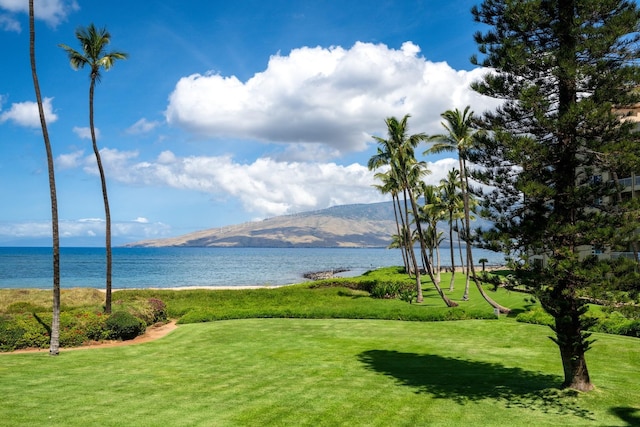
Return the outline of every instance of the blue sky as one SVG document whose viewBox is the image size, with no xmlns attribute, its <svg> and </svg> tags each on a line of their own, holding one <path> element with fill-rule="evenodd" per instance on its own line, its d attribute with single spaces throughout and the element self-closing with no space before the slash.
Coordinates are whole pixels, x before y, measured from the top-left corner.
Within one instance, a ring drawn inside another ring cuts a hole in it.
<svg viewBox="0 0 640 427">
<path fill-rule="evenodd" d="M 59 42 L 80 50 L 73 33 L 78 26 L 106 26 L 112 35 L 111 49 L 128 52 L 129 59 L 119 62 L 104 75 L 95 92 L 95 121 L 109 189 L 114 244 L 176 235 L 280 215 L 351 203 L 367 203 L 387 200 L 372 187 L 374 174 L 365 167 L 375 148 L 371 135 L 385 135 L 384 118 L 411 114 L 411 132 L 441 133 L 440 112 L 469 105 L 478 113 L 494 106 L 496 101 L 480 98 L 468 86 L 485 72 L 470 65 L 469 57 L 476 52 L 472 34 L 481 29 L 468 12 L 477 1 L 352 1 L 316 0 L 278 1 L 159 0 L 154 2 L 59 0 L 36 0 L 36 56 L 41 89 L 46 102 L 49 130 L 54 153 L 63 246 L 104 246 L 104 210 L 95 160 L 88 135 L 88 70 L 72 71 Z M 0 246 L 50 244 L 50 206 L 46 162 L 29 65 L 27 0 L 0 0 L 0 44 L 3 58 L 0 73 Z M 446 156 L 428 159 L 432 173 L 427 179 L 436 183 L 455 162 Z"/>
</svg>

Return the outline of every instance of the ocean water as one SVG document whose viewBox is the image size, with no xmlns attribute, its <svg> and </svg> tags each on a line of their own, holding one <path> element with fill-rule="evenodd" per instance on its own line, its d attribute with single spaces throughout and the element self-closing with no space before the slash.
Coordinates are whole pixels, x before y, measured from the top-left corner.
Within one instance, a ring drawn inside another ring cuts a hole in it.
<svg viewBox="0 0 640 427">
<path fill-rule="evenodd" d="M 303 273 L 339 269 L 348 269 L 342 276 L 354 276 L 379 267 L 402 265 L 400 250 L 352 248 L 114 248 L 112 283 L 114 289 L 157 287 L 218 286 L 273 286 L 304 282 Z M 51 248 L 37 247 L 0 247 L 0 288 L 50 288 L 52 284 L 52 263 Z M 62 247 L 61 252 L 61 288 L 83 287 L 103 288 L 105 281 L 105 248 L 76 248 Z M 474 249 L 474 259 L 487 258 L 490 264 L 499 264 L 503 262 L 502 255 Z"/>
</svg>

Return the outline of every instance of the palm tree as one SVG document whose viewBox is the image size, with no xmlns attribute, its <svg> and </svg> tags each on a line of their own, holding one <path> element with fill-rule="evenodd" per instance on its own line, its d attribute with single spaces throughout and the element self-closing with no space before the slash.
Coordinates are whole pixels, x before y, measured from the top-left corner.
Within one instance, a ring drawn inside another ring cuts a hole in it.
<svg viewBox="0 0 640 427">
<path fill-rule="evenodd" d="M 51 147 L 37 74 L 35 56 L 35 37 L 34 4 L 33 0 L 29 0 L 30 55 L 30 59 L 32 75 L 37 102 L 40 120 L 47 158 L 51 205 L 52 221 L 53 257 L 53 306 L 51 330 L 50 335 L 50 355 L 59 355 L 60 319 L 60 254 L 57 199 L 53 157 Z"/>
<path fill-rule="evenodd" d="M 406 136 L 406 125 L 409 115 L 406 115 L 402 121 L 398 121 L 395 117 L 387 118 L 385 122 L 387 126 L 388 135 L 387 139 L 375 136 L 373 137 L 379 145 L 376 154 L 369 159 L 368 164 L 368 169 L 373 170 L 382 167 L 389 167 L 388 175 L 393 182 L 394 188 L 398 195 L 402 191 L 404 201 L 403 220 L 405 227 L 402 227 L 402 231 L 405 236 L 404 242 L 409 242 L 407 247 L 409 259 L 409 263 L 415 267 L 414 271 L 415 275 L 417 294 L 417 302 L 422 302 L 423 298 L 422 292 L 420 268 L 416 258 L 409 228 L 409 210 L 407 204 L 409 190 L 405 184 L 406 180 L 404 176 L 407 170 L 403 166 L 406 162 L 405 158 L 415 158 L 413 150 L 422 139 L 427 137 L 423 135 L 414 135 L 408 138 Z"/>
<path fill-rule="evenodd" d="M 448 173 L 446 178 L 440 181 L 440 185 L 442 192 L 443 203 L 448 215 L 450 254 L 452 273 L 449 286 L 449 291 L 454 291 L 455 269 L 456 269 L 455 262 L 453 234 L 455 226 L 454 221 L 457 221 L 458 215 L 463 207 L 460 195 L 460 186 L 459 171 L 455 169 L 451 169 Z"/>
<path fill-rule="evenodd" d="M 469 183 L 466 163 L 469 151 L 474 147 L 475 137 L 475 132 L 472 126 L 473 116 L 473 112 L 468 105 L 462 113 L 458 109 L 445 111 L 441 116 L 446 120 L 442 124 L 446 131 L 445 134 L 431 136 L 428 140 L 435 141 L 434 145 L 426 152 L 439 153 L 447 151 L 457 152 L 458 156 L 460 172 L 460 186 L 463 198 L 464 218 L 464 239 L 466 246 L 466 261 L 478 289 L 485 300 L 493 307 L 499 310 L 503 313 L 508 313 L 510 310 L 494 301 L 485 293 L 479 281 L 476 277 L 472 253 L 470 233 L 470 210 Z"/>
<path fill-rule="evenodd" d="M 368 162 L 369 169 L 373 169 L 383 166 L 389 166 L 392 172 L 397 179 L 404 197 L 405 209 L 405 224 L 411 224 L 408 216 L 409 210 L 407 204 L 409 200 L 417 234 L 420 243 L 423 259 L 427 259 L 424 235 L 419 219 L 419 209 L 416 201 L 415 192 L 423 175 L 428 173 L 425 162 L 418 162 L 415 158 L 415 147 L 427 138 L 423 133 L 408 135 L 408 129 L 407 122 L 410 115 L 405 115 L 401 121 L 394 117 L 387 118 L 385 122 L 387 126 L 387 138 L 373 137 L 380 145 L 377 153 Z M 438 293 L 448 306 L 456 306 L 457 304 L 446 297 L 436 282 L 431 266 L 427 262 L 426 269 Z M 416 268 L 417 302 L 423 302 L 420 268 Z M 413 246 L 411 244 L 409 252 L 414 265 L 418 265 Z"/>
<path fill-rule="evenodd" d="M 404 222 L 402 210 L 398 194 L 399 190 L 399 185 L 392 172 L 394 172 L 391 169 L 386 172 L 380 172 L 375 174 L 374 177 L 383 183 L 379 185 L 373 185 L 383 194 L 391 194 L 394 211 L 394 216 L 396 224 L 397 233 L 394 237 L 394 243 L 388 248 L 400 248 L 406 273 L 411 277 L 413 274 L 413 269 L 409 262 L 409 256 L 408 252 L 410 243 L 408 243 L 406 230 L 406 226 Z"/>
<path fill-rule="evenodd" d="M 436 186 L 430 185 L 422 184 L 422 196 L 424 203 L 420 210 L 420 220 L 428 226 L 425 232 L 425 238 L 429 252 L 429 259 L 425 263 L 430 262 L 434 267 L 436 280 L 438 284 L 441 282 L 440 267 L 440 254 L 439 250 L 442 240 L 442 233 L 438 232 L 437 225 L 439 221 L 443 219 L 445 212 L 441 195 Z"/>
<path fill-rule="evenodd" d="M 125 53 L 116 51 L 106 52 L 106 47 L 110 43 L 111 35 L 105 28 L 98 29 L 91 23 L 87 28 L 79 27 L 74 34 L 82 46 L 83 54 L 64 44 L 58 45 L 67 52 L 71 66 L 75 70 L 88 66 L 90 70 L 89 109 L 89 118 L 92 143 L 100 175 L 105 212 L 106 232 L 106 289 L 105 312 L 111 313 L 111 291 L 112 261 L 111 238 L 111 218 L 107 192 L 106 180 L 99 150 L 97 145 L 94 122 L 94 91 L 96 83 L 101 81 L 101 69 L 103 68 L 107 71 L 113 66 L 116 60 L 125 59 L 129 56 Z"/>
</svg>

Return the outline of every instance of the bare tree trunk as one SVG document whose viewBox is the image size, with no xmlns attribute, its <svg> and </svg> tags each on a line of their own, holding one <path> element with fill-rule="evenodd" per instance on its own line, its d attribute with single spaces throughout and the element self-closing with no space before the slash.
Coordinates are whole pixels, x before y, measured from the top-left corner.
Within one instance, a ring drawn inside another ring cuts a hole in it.
<svg viewBox="0 0 640 427">
<path fill-rule="evenodd" d="M 32 75 L 45 147 L 47 158 L 51 204 L 52 224 L 53 256 L 53 266 L 52 319 L 49 355 L 59 355 L 60 311 L 60 262 L 59 239 L 59 226 L 56 189 L 53 156 L 49 137 L 36 68 L 35 51 L 35 37 L 34 4 L 33 0 L 29 0 L 30 55 Z"/>
</svg>

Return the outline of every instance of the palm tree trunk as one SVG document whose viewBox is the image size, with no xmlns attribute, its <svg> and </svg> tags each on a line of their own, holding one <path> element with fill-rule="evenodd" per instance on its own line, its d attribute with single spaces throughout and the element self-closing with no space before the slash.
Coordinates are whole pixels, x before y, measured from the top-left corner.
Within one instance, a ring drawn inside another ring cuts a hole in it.
<svg viewBox="0 0 640 427">
<path fill-rule="evenodd" d="M 467 269 L 470 271 L 477 288 L 484 299 L 495 309 L 496 309 L 501 313 L 508 313 L 511 311 L 509 308 L 502 306 L 490 298 L 486 293 L 476 275 L 470 239 L 470 211 L 468 189 L 468 178 L 466 172 L 466 162 L 464 162 L 461 156 L 459 156 L 461 169 L 461 184 L 463 181 L 463 201 L 464 205 L 465 227 L 464 239 L 466 244 L 467 264 Z"/>
<path fill-rule="evenodd" d="M 454 253 L 453 230 L 453 214 L 450 210 L 449 215 L 449 236 L 450 248 L 451 268 L 452 270 L 450 283 L 449 288 L 450 292 L 454 290 L 455 270 L 455 257 Z"/>
<path fill-rule="evenodd" d="M 462 230 L 462 226 L 458 223 L 458 219 L 456 219 L 456 230 L 458 247 L 459 257 L 461 266 L 465 267 L 464 266 L 464 260 L 461 241 Z"/>
<path fill-rule="evenodd" d="M 422 228 L 417 214 L 418 207 L 412 192 L 410 189 L 408 192 L 414 214 L 415 221 L 420 242 L 421 249 L 423 258 L 427 259 L 426 249 L 426 245 L 424 241 L 424 236 L 422 233 Z M 445 303 L 449 307 L 455 307 L 459 304 L 448 298 L 444 293 L 438 283 L 434 275 L 432 265 L 427 262 L 426 270 L 436 290 L 441 298 Z"/>
<path fill-rule="evenodd" d="M 106 257 L 106 282 L 105 313 L 111 313 L 112 305 L 112 258 L 111 235 L 111 219 L 108 198 L 106 180 L 99 150 L 97 144 L 94 123 L 94 112 L 93 108 L 95 81 L 95 76 L 92 75 L 89 100 L 90 122 L 90 128 L 94 153 L 96 158 L 100 176 L 105 213 L 105 235 Z"/>
<path fill-rule="evenodd" d="M 405 188 L 403 191 L 405 210 L 404 209 L 406 227 L 407 239 L 407 245 L 415 270 L 416 288 L 417 296 L 415 301 L 419 303 L 423 302 L 423 293 L 421 281 L 421 274 L 420 267 L 416 259 L 414 247 L 409 226 L 410 223 L 408 214 L 407 197 L 407 191 Z M 411 195 L 410 191 L 408 195 Z"/>
<path fill-rule="evenodd" d="M 398 235 L 401 239 L 400 242 L 400 246 L 401 254 L 405 268 L 408 274 L 411 275 L 410 271 L 407 251 L 405 245 L 403 241 L 403 234 L 401 234 L 401 230 L 400 222 L 402 217 L 398 215 L 398 210 L 400 207 L 398 197 L 396 193 L 392 193 L 392 201 L 394 212 L 394 216 Z M 401 229 L 404 231 L 404 224 Z M 396 207 L 396 202 L 398 203 Z"/>
<path fill-rule="evenodd" d="M 53 260 L 53 285 L 52 318 L 49 355 L 59 355 L 60 312 L 60 268 L 59 235 L 59 227 L 56 186 L 55 181 L 54 164 L 51 146 L 47 128 L 40 89 L 37 74 L 35 56 L 35 37 L 34 4 L 33 0 L 29 0 L 30 55 L 32 75 L 45 147 L 47 158 L 52 220 Z"/>
</svg>

